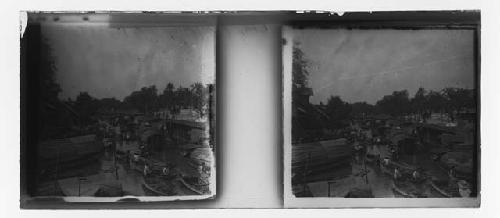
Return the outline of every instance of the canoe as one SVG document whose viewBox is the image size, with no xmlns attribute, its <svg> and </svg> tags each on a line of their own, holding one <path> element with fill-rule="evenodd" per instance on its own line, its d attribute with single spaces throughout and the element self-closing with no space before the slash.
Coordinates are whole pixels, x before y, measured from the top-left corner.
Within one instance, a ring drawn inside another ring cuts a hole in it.
<svg viewBox="0 0 500 218">
<path fill-rule="evenodd" d="M 453 197 L 452 195 L 443 189 L 436 185 L 433 181 L 429 181 L 429 185 L 436 191 L 444 197 L 450 198 Z"/>
<path fill-rule="evenodd" d="M 397 186 L 397 185 L 393 183 L 392 187 L 393 193 L 397 196 L 408 198 L 416 198 L 419 197 L 415 195 L 406 191 L 402 188 Z"/>
</svg>

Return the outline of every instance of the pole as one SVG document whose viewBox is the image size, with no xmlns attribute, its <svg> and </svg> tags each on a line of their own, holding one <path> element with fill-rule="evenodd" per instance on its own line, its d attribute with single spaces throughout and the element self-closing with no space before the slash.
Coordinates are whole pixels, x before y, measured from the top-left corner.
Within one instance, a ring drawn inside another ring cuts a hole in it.
<svg viewBox="0 0 500 218">
<path fill-rule="evenodd" d="M 311 152 L 309 152 L 308 155 L 308 159 L 305 164 L 304 168 L 303 179 L 303 189 L 305 192 L 306 186 L 307 183 L 305 182 L 306 178 L 308 171 L 307 173 L 311 159 Z"/>
<path fill-rule="evenodd" d="M 328 182 L 328 196 L 329 198 L 331 194 L 329 193 L 331 193 L 330 188 L 331 190 L 330 186 L 331 186 L 330 182 Z"/>
<path fill-rule="evenodd" d="M 329 181 L 328 184 L 328 197 L 332 197 L 331 192 L 331 185 L 335 183 L 335 181 Z"/>
<path fill-rule="evenodd" d="M 57 189 L 58 185 L 57 184 L 58 180 L 58 176 L 60 160 L 60 148 L 61 150 L 60 145 L 61 147 L 60 142 L 57 147 L 58 152 L 57 156 L 57 160 L 56 169 L 54 177 L 55 177 L 54 180 L 54 191 L 55 195 L 59 194 L 57 193 L 58 187 Z"/>
<path fill-rule="evenodd" d="M 116 163 L 116 149 L 115 147 L 114 158 L 114 163 L 115 175 L 117 181 L 119 179 L 118 175 L 118 171 Z"/>
<path fill-rule="evenodd" d="M 116 148 L 117 150 L 116 146 L 116 142 L 114 143 L 115 147 L 114 145 L 114 150 L 113 155 L 114 163 L 115 177 L 117 181 L 119 179 L 118 176 L 116 161 Z"/>
<path fill-rule="evenodd" d="M 82 195 L 81 194 L 81 185 L 80 176 L 78 179 L 78 196 Z"/>
<path fill-rule="evenodd" d="M 369 184 L 368 177 L 368 171 L 366 167 L 366 160 L 364 157 L 363 161 L 364 159 L 363 163 L 364 163 L 365 176 L 366 184 Z"/>
</svg>

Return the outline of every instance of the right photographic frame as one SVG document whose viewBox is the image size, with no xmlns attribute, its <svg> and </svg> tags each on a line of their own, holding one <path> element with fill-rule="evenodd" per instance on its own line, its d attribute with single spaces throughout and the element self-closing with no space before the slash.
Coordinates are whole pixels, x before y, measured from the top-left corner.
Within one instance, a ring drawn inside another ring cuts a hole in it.
<svg viewBox="0 0 500 218">
<path fill-rule="evenodd" d="M 289 208 L 376 207 L 480 207 L 480 11 L 462 11 L 458 12 L 390 12 L 346 14 L 342 17 L 294 22 L 283 27 L 283 99 L 284 205 Z"/>
</svg>

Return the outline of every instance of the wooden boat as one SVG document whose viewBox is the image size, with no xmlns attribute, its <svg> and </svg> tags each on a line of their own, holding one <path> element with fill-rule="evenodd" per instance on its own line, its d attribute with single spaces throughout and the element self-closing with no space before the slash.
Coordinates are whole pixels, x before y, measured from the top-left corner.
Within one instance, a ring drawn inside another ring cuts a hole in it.
<svg viewBox="0 0 500 218">
<path fill-rule="evenodd" d="M 198 195 L 209 194 L 208 184 L 204 184 L 203 186 L 206 186 L 205 189 L 201 189 L 199 186 L 191 184 L 185 181 L 183 177 L 177 176 L 164 176 L 152 175 L 145 178 L 145 182 L 142 185 L 143 190 L 145 191 L 146 195 L 155 196 L 163 196 L 186 195 Z"/>
<path fill-rule="evenodd" d="M 371 188 L 353 188 L 348 191 L 348 193 L 343 197 L 346 198 L 374 198 L 374 196 Z"/>
<path fill-rule="evenodd" d="M 383 173 L 387 175 L 392 177 L 394 172 L 393 173 L 393 168 L 385 167 L 387 166 L 382 165 L 380 168 Z"/>
<path fill-rule="evenodd" d="M 101 184 L 97 190 L 95 192 L 94 196 L 97 197 L 120 197 L 124 195 L 124 193 L 122 185 L 118 183 L 110 183 L 108 184 Z"/>
<path fill-rule="evenodd" d="M 365 157 L 365 161 L 368 163 L 377 163 L 377 161 L 383 162 L 382 161 L 382 159 L 377 155 L 370 154 L 366 154 Z"/>
<path fill-rule="evenodd" d="M 145 181 L 142 185 L 143 190 L 145 191 L 146 195 L 155 196 L 170 196 L 177 195 L 177 192 L 175 191 L 175 187 L 174 183 L 176 179 L 175 178 L 167 179 L 160 176 L 152 175 L 151 176 L 145 177 Z"/>
<path fill-rule="evenodd" d="M 101 187 L 105 185 L 112 187 L 113 186 L 119 186 L 116 184 L 111 183 L 108 181 L 106 181 L 102 175 L 97 174 L 92 176 L 84 177 L 72 177 L 58 180 L 57 182 L 65 196 L 94 196 Z"/>
<path fill-rule="evenodd" d="M 467 181 L 455 177 L 451 178 L 431 181 L 431 185 L 433 189 L 439 192 L 446 197 L 469 197 L 471 193 L 470 185 Z"/>
<path fill-rule="evenodd" d="M 458 184 L 459 193 L 461 197 L 470 197 L 471 191 L 470 186 L 469 182 L 468 184 L 465 180 L 460 180 L 456 183 Z"/>
<path fill-rule="evenodd" d="M 292 191 L 296 198 L 297 197 L 313 197 L 313 195 L 310 190 L 308 186 L 306 185 L 301 184 L 299 185 L 295 185 L 292 187 Z"/>
<path fill-rule="evenodd" d="M 417 189 L 412 182 L 403 180 L 403 181 L 394 182 L 392 186 L 393 193 L 397 196 L 401 197 L 410 198 L 427 198 L 428 196 L 424 194 L 423 194 L 422 190 Z"/>
<path fill-rule="evenodd" d="M 444 197 L 450 198 L 454 196 L 453 195 L 444 189 L 438 186 L 434 181 L 430 180 L 428 184 L 438 193 Z"/>
<path fill-rule="evenodd" d="M 393 184 L 392 188 L 393 192 L 394 193 L 396 197 L 412 198 L 416 198 L 416 196 L 412 194 L 405 191 L 399 187 L 394 184 Z"/>
<path fill-rule="evenodd" d="M 200 195 L 207 194 L 211 193 L 210 192 L 209 187 L 209 183 L 197 184 L 193 182 L 190 183 L 185 180 L 186 179 L 180 178 L 179 180 L 185 187 L 194 192 Z"/>
<path fill-rule="evenodd" d="M 144 191 L 147 196 L 170 196 L 175 194 L 170 193 L 166 193 L 157 189 L 157 187 L 153 187 L 147 184 L 148 183 L 144 183 L 143 182 L 142 187 Z"/>
<path fill-rule="evenodd" d="M 51 182 L 44 182 L 37 184 L 36 191 L 34 194 L 34 196 L 56 196 L 58 197 L 65 196 L 65 195 L 60 186 L 58 182 L 54 182 L 50 181 Z"/>
</svg>

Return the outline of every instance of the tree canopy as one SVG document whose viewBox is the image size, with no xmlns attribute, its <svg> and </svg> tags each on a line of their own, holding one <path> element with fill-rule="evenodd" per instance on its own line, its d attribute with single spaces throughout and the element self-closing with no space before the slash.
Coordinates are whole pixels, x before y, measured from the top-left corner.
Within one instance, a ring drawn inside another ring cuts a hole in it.
<svg viewBox="0 0 500 218">
<path fill-rule="evenodd" d="M 308 63 L 303 52 L 300 48 L 300 44 L 296 43 L 295 42 L 293 46 L 292 63 L 292 77 L 294 88 L 305 87 L 309 86 L 308 85 L 308 80 L 309 72 L 307 69 Z"/>
</svg>

